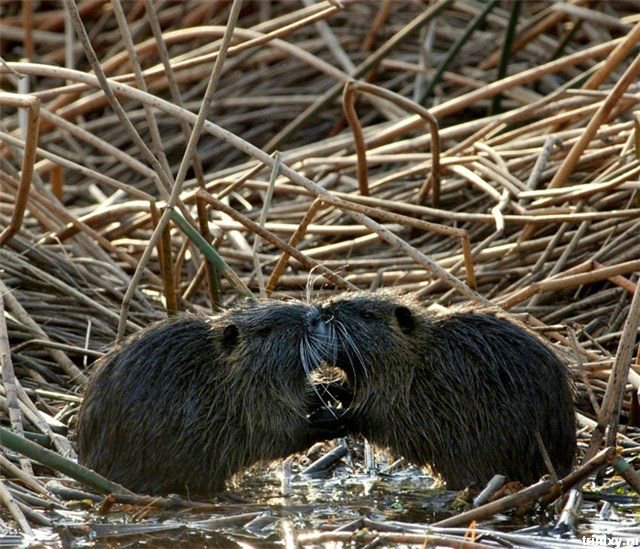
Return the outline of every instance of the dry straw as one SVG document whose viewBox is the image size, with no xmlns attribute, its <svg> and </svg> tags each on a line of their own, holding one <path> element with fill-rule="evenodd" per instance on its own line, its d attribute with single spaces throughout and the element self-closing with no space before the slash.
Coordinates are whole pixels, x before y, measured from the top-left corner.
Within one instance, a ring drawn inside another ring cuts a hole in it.
<svg viewBox="0 0 640 549">
<path fill-rule="evenodd" d="M 38 462 L 103 492 L 110 486 L 73 465 L 69 426 L 88 376 L 88 365 L 125 335 L 177 311 L 206 312 L 258 293 L 285 299 L 363 288 L 396 287 L 443 305 L 465 301 L 504 310 L 530 324 L 574 365 L 585 402 L 580 418 L 586 440 L 595 429 L 588 461 L 570 478 L 535 485 L 518 497 L 472 515 L 474 520 L 542 496 L 548 502 L 608 462 L 633 486 L 637 479 L 601 442 L 613 444 L 620 422 L 639 422 L 638 277 L 640 270 L 640 88 L 638 84 L 640 23 L 632 2 L 476 2 L 472 0 L 374 3 L 349 0 L 299 3 L 115 2 L 66 0 L 60 4 L 8 3 L 1 13 L 3 49 L 0 70 L 0 291 L 4 313 L 0 328 L 3 418 L 0 499 L 24 534 L 47 521 L 33 497 L 60 505 Z M 462 538 L 446 529 L 420 534 L 392 534 L 377 541 L 422 543 Z M 349 532 L 301 535 L 300 542 L 347 541 Z"/>
</svg>

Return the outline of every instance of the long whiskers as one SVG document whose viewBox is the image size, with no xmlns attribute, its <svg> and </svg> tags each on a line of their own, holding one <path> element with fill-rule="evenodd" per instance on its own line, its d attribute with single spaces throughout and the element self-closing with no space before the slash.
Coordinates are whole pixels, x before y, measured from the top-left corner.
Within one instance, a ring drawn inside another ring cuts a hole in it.
<svg viewBox="0 0 640 549">
<path fill-rule="evenodd" d="M 346 326 L 341 321 L 333 320 L 337 327 L 338 338 L 344 349 L 353 372 L 354 387 L 357 387 L 357 377 L 358 371 L 362 371 L 365 378 L 368 381 L 369 373 L 362 354 L 355 343 Z"/>
<path fill-rule="evenodd" d="M 305 288 L 305 296 L 306 304 L 310 305 L 312 302 L 312 293 L 315 286 L 316 281 L 324 275 L 318 274 L 312 277 L 313 271 L 316 270 L 317 266 L 314 266 L 309 272 L 306 283 Z"/>
<path fill-rule="evenodd" d="M 300 343 L 299 352 L 302 364 L 305 374 L 308 379 L 310 384 L 322 405 L 331 410 L 330 404 L 318 390 L 316 381 L 313 378 L 313 372 L 324 362 L 335 363 L 337 359 L 338 348 L 335 328 L 331 323 L 326 324 L 327 332 L 323 334 L 317 333 L 306 333 Z M 338 400 L 328 389 L 326 393 L 331 399 Z"/>
</svg>

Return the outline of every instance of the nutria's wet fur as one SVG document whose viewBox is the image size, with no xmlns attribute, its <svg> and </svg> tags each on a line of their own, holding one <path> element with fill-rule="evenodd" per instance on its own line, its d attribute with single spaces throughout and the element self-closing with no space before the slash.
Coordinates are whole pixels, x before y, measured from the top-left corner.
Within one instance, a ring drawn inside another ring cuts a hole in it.
<svg viewBox="0 0 640 549">
<path fill-rule="evenodd" d="M 416 300 L 393 293 L 360 293 L 342 295 L 322 304 L 322 317 L 328 325 L 332 325 L 338 341 L 337 366 L 344 369 L 354 384 L 354 399 L 351 409 L 354 416 L 354 427 L 375 444 L 387 448 L 416 464 L 429 466 L 453 489 L 460 489 L 474 482 L 484 483 L 497 473 L 525 483 L 535 482 L 547 472 L 535 435 L 539 433 L 558 475 L 564 475 L 571 469 L 576 445 L 573 387 L 568 369 L 542 341 L 522 326 L 487 312 L 462 311 L 439 314 L 430 311 Z"/>
<path fill-rule="evenodd" d="M 339 436 L 338 423 L 325 417 L 312 424 L 307 414 L 319 404 L 305 371 L 316 366 L 314 362 L 321 353 L 314 336 L 309 337 L 308 316 L 315 308 L 304 304 L 267 301 L 231 310 L 212 318 L 186 316 L 160 323 L 137 334 L 120 348 L 103 358 L 87 390 L 78 417 L 78 441 L 79 462 L 136 492 L 168 494 L 211 495 L 223 490 L 225 481 L 240 470 L 259 461 L 283 457 L 306 448 L 315 442 Z"/>
</svg>

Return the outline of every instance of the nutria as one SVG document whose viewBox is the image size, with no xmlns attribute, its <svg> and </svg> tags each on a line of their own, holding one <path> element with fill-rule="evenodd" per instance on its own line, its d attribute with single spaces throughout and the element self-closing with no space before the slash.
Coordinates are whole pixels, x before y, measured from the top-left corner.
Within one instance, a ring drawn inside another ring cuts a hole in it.
<svg viewBox="0 0 640 549">
<path fill-rule="evenodd" d="M 227 479 L 245 467 L 260 461 L 283 457 L 306 448 L 318 441 L 343 436 L 341 424 L 333 411 L 329 414 L 316 410 L 329 393 L 314 391 L 307 375 L 321 355 L 320 344 L 308 334 L 306 318 L 314 308 L 304 304 L 267 301 L 230 310 L 212 319 L 187 316 L 162 322 L 138 333 L 121 347 L 103 358 L 91 380 L 78 415 L 77 438 L 79 462 L 136 492 L 160 494 L 212 495 L 222 490 Z"/>
<path fill-rule="evenodd" d="M 453 489 L 460 489 L 474 482 L 485 483 L 497 472 L 525 483 L 535 482 L 547 472 L 535 433 L 540 435 L 557 475 L 565 475 L 572 466 L 576 444 L 573 387 L 568 370 L 547 345 L 524 327 L 489 312 L 455 311 L 442 314 L 432 312 L 415 299 L 389 292 L 375 293 L 358 292 L 333 298 L 321 305 L 321 316 L 338 343 L 335 365 L 344 370 L 353 384 L 354 399 L 351 408 L 353 427 L 378 446 L 385 447 L 419 465 L 427 465 Z"/>
</svg>

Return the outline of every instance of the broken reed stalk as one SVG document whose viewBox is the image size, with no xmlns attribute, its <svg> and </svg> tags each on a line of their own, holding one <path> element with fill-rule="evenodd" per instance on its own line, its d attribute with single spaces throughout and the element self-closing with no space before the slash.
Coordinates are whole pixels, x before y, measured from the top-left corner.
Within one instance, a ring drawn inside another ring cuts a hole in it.
<svg viewBox="0 0 640 549">
<path fill-rule="evenodd" d="M 440 82 L 444 73 L 454 58 L 459 52 L 461 48 L 465 45 L 472 34 L 484 21 L 496 4 L 497 0 L 488 0 L 483 8 L 478 14 L 467 26 L 456 40 L 456 41 L 439 64 L 434 74 L 431 78 L 428 85 L 422 93 L 417 103 L 423 106 L 426 101 L 431 95 L 436 87 Z"/>
<path fill-rule="evenodd" d="M 607 387 L 598 418 L 597 426 L 593 433 L 586 455 L 587 458 L 594 455 L 605 436 L 605 430 L 607 435 L 607 446 L 615 443 L 624 391 L 627 382 L 633 354 L 633 350 L 637 337 L 638 328 L 640 324 L 640 290 L 636 288 L 627 317 L 616 355 L 615 362 L 611 371 Z"/>
<path fill-rule="evenodd" d="M 629 462 L 617 455 L 609 459 L 609 462 L 618 475 L 623 477 L 628 484 L 638 493 L 640 493 L 640 476 Z"/>
<path fill-rule="evenodd" d="M 580 481 L 585 479 L 594 471 L 606 464 L 615 454 L 615 448 L 608 447 L 562 479 L 557 483 L 547 480 L 542 480 L 537 483 L 523 489 L 514 494 L 508 495 L 452 517 L 436 522 L 432 526 L 441 527 L 464 526 L 473 521 L 484 520 L 494 515 L 519 506 L 525 503 L 532 502 L 542 498 L 546 506 Z"/>
<path fill-rule="evenodd" d="M 497 73 L 497 79 L 501 80 L 506 76 L 508 64 L 512 54 L 512 46 L 516 30 L 516 28 L 521 8 L 522 0 L 513 0 L 511 3 L 511 10 L 505 35 Z M 495 94 L 492 99 L 490 114 L 497 114 L 500 110 L 501 94 Z"/>
<path fill-rule="evenodd" d="M 0 105 L 22 109 L 26 109 L 28 114 L 26 134 L 21 166 L 20 181 L 16 195 L 11 222 L 0 234 L 0 246 L 4 245 L 11 237 L 17 233 L 22 224 L 30 190 L 36 154 L 40 116 L 40 101 L 37 97 L 4 93 L 0 93 Z"/>
<path fill-rule="evenodd" d="M 215 314 L 219 309 L 221 303 L 220 288 L 220 283 L 219 279 L 220 273 L 218 267 L 210 261 L 203 261 L 204 274 L 207 280 L 207 286 L 212 312 Z M 206 242 L 212 242 L 213 238 L 210 231 L 208 221 L 206 209 L 206 204 L 200 199 L 196 197 L 196 208 L 200 232 Z M 214 245 L 211 249 L 215 249 Z M 246 290 L 243 287 L 243 292 Z M 204 189 L 206 187 L 200 186 Z"/>
<path fill-rule="evenodd" d="M 167 312 L 168 316 L 174 316 L 178 311 L 178 303 L 175 286 L 175 277 L 173 259 L 171 233 L 171 228 L 168 223 L 162 232 L 162 235 L 158 243 L 158 247 L 161 252 L 160 254 L 161 270 L 163 278 L 167 308 Z M 156 222 L 159 223 L 159 218 Z"/>
<path fill-rule="evenodd" d="M 267 190 L 264 199 L 260 213 L 259 224 L 262 230 L 265 230 L 268 212 L 272 202 L 276 180 L 280 171 L 281 159 L 280 155 L 277 151 L 274 155 L 274 163 L 272 168 Z M 266 292 L 263 272 L 258 253 L 261 242 L 260 236 L 255 233 L 252 250 L 254 267 L 260 293 L 260 297 L 266 297 Z"/>
<path fill-rule="evenodd" d="M 353 82 L 350 81 L 345 84 L 342 99 L 344 114 L 353 134 L 355 151 L 357 156 L 357 169 L 358 183 L 360 194 L 367 197 L 369 194 L 367 171 L 366 150 L 361 126 L 359 122 L 355 107 L 356 95 Z"/>
<path fill-rule="evenodd" d="M 241 279 L 237 276 L 233 270 L 215 250 L 177 211 L 173 211 L 171 217 L 174 222 L 188 237 L 199 249 L 205 256 L 208 261 L 223 275 L 237 292 L 244 297 L 252 299 L 254 295 Z"/>
<path fill-rule="evenodd" d="M 383 98 L 419 116 L 430 128 L 431 139 L 430 143 L 432 156 L 431 173 L 419 190 L 416 202 L 420 204 L 424 203 L 430 189 L 432 196 L 432 204 L 434 208 L 438 208 L 440 193 L 440 140 L 437 120 L 429 110 L 396 93 L 366 82 L 354 81 L 345 86 L 345 95 L 350 88 Z M 360 130 L 360 149 L 357 148 L 359 173 L 360 175 L 360 155 L 365 157 L 363 161 L 364 165 L 365 181 L 366 183 L 366 151 Z M 351 101 L 355 104 L 355 95 Z M 352 105 L 353 114 L 355 118 L 355 111 Z"/>
<path fill-rule="evenodd" d="M 33 537 L 34 533 L 29 522 L 20 508 L 18 504 L 10 492 L 5 485 L 4 479 L 0 479 L 0 500 L 10 513 L 18 524 L 21 530 L 28 536 Z"/>
<path fill-rule="evenodd" d="M 68 476 L 104 494 L 115 493 L 130 494 L 132 493 L 119 485 L 108 480 L 87 468 L 63 457 L 59 454 L 46 449 L 37 444 L 11 432 L 4 427 L 0 427 L 0 445 L 16 452 Z"/>
<path fill-rule="evenodd" d="M 295 248 L 303 238 L 308 227 L 318 212 L 322 205 L 322 201 L 317 197 L 312 203 L 308 210 L 289 240 L 288 244 L 291 248 Z M 287 266 L 290 254 L 283 250 L 276 264 L 266 285 L 267 296 L 270 296 L 273 291 L 277 286 L 278 280 L 285 270 Z"/>
</svg>

